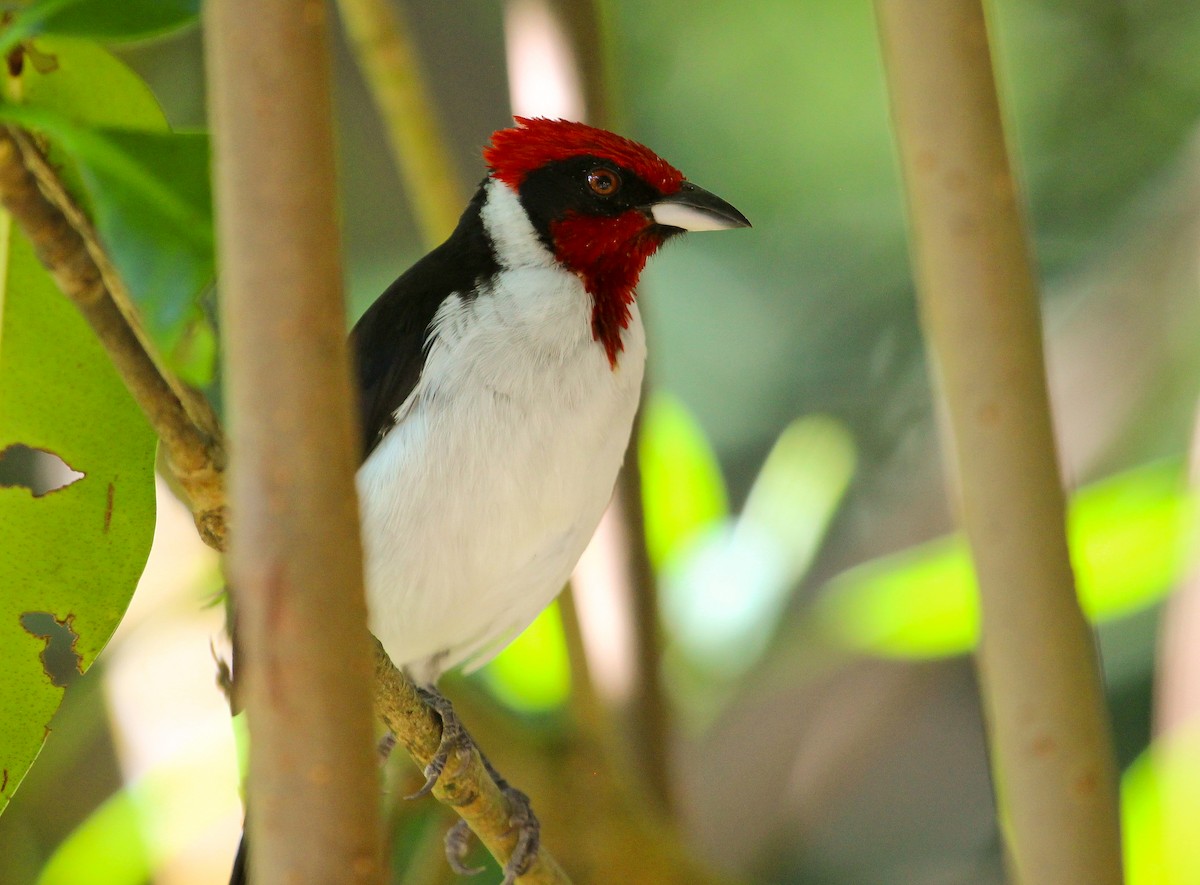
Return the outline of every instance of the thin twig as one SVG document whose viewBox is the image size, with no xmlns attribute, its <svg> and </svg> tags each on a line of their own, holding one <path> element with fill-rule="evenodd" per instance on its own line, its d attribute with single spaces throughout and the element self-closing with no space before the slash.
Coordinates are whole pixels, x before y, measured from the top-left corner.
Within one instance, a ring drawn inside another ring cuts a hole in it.
<svg viewBox="0 0 1200 885">
<path fill-rule="evenodd" d="M 624 465 L 618 480 L 615 504 L 619 517 L 619 526 L 626 548 L 634 634 L 635 680 L 630 702 L 630 726 L 635 755 L 640 768 L 642 785 L 668 819 L 674 815 L 670 744 L 670 712 L 662 683 L 662 639 L 658 611 L 658 586 L 646 545 L 638 442 L 642 421 L 642 411 L 639 407 Z"/>
<path fill-rule="evenodd" d="M 661 676 L 663 642 L 658 611 L 658 582 L 647 551 L 639 444 L 646 396 L 650 389 L 651 367 L 648 368 L 624 463 L 615 488 L 613 507 L 619 531 L 625 547 L 633 639 L 634 683 L 627 710 L 633 758 L 641 775 L 639 785 L 669 821 L 674 815 L 670 736 L 670 711 Z M 615 103 L 611 98 L 605 19 L 601 5 L 594 0 L 551 0 L 549 7 L 563 25 L 581 85 L 587 118 L 595 125 L 611 129 L 615 124 Z"/>
<path fill-rule="evenodd" d="M 979 579 L 982 636 L 977 658 L 997 784 L 1016 880 L 1024 885 L 1074 883 L 1114 885 L 1123 881 L 1114 756 L 1094 643 L 1077 601 L 1065 534 L 1065 504 L 1049 410 L 1035 277 L 1006 148 L 982 5 L 978 0 L 876 0 L 893 114 L 909 201 L 913 255 L 925 329 L 952 430 L 964 523 Z"/>
</svg>

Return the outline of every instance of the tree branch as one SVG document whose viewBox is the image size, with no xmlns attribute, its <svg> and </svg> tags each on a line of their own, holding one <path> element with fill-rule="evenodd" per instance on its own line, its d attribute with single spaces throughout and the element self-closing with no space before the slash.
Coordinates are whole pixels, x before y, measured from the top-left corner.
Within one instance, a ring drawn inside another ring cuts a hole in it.
<svg viewBox="0 0 1200 885">
<path fill-rule="evenodd" d="M 1073 882 L 1121 883 L 1122 877 L 1114 756 L 1094 643 L 1078 604 L 1066 543 L 1065 506 L 1048 403 L 1036 282 L 1006 147 L 982 4 L 976 0 L 876 0 L 900 160 L 908 192 L 913 255 L 924 326 L 952 431 L 963 517 L 979 580 L 982 636 L 977 658 L 999 798 L 1017 881 L 1027 885 Z"/>
<path fill-rule="evenodd" d="M 289 0 L 214 0 L 205 6 L 204 41 L 213 140 L 216 228 L 222 271 L 221 308 L 224 378 L 230 419 L 235 427 L 228 498 L 240 518 L 226 559 L 238 621 L 238 679 L 251 733 L 247 791 L 250 880 L 261 885 L 382 885 L 385 878 L 379 807 L 371 798 L 380 781 L 373 748 L 372 674 L 355 474 L 359 464 L 357 420 L 346 333 L 337 201 L 328 21 L 323 4 Z"/>
<path fill-rule="evenodd" d="M 124 290 L 89 222 L 27 133 L 17 129 L 0 128 L 0 201 L 12 215 L 61 289 L 83 312 L 166 449 L 168 465 L 185 489 L 202 538 L 217 550 L 226 549 L 229 511 L 224 490 L 225 448 L 218 423 L 204 399 L 177 380 L 154 359 L 132 311 L 120 309 L 116 293 Z M 433 793 L 467 822 L 502 867 L 508 861 L 516 838 L 509 833 L 511 809 L 476 757 L 464 768 L 449 767 Z M 412 684 L 378 646 L 375 651 L 375 705 L 377 712 L 422 768 L 430 759 L 440 737 L 440 723 L 420 701 Z M 570 880 L 543 846 L 529 872 L 519 880 L 523 885 L 564 884 Z"/>
</svg>

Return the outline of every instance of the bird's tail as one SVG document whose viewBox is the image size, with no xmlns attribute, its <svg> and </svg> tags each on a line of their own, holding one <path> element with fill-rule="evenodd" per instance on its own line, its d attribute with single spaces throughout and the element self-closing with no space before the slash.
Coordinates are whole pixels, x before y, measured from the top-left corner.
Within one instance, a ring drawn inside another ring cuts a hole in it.
<svg viewBox="0 0 1200 885">
<path fill-rule="evenodd" d="M 247 846 L 246 833 L 244 829 L 243 832 L 230 876 L 229 885 L 247 885 L 248 879 L 248 869 Z"/>
</svg>

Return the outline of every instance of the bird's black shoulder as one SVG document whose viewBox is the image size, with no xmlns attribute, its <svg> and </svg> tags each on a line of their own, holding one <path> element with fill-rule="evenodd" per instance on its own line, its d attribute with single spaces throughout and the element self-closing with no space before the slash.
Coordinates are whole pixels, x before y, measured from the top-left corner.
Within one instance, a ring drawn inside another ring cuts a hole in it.
<svg viewBox="0 0 1200 885">
<path fill-rule="evenodd" d="M 361 317 L 351 333 L 351 348 L 355 358 L 360 401 L 364 462 L 395 422 L 395 414 L 417 384 L 425 363 L 430 325 L 441 303 L 454 292 L 467 299 L 475 296 L 481 282 L 493 277 L 499 270 L 494 248 L 480 217 L 486 193 L 482 185 L 467 207 L 450 237 L 394 281 Z"/>
</svg>

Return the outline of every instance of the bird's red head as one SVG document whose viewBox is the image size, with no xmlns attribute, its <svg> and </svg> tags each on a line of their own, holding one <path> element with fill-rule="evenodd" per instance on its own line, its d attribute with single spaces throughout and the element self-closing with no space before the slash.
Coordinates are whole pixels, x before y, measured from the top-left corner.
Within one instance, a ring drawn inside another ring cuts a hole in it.
<svg viewBox="0 0 1200 885">
<path fill-rule="evenodd" d="M 663 195 L 676 192 L 684 180 L 682 173 L 644 146 L 620 135 L 581 123 L 557 119 L 515 117 L 518 127 L 496 131 L 484 153 L 484 158 L 494 177 L 519 190 L 526 177 L 532 172 L 554 163 L 576 157 L 590 157 L 606 159 L 633 172 Z"/>
<path fill-rule="evenodd" d="M 644 146 L 614 133 L 572 121 L 517 117 L 517 127 L 496 131 L 483 155 L 493 177 L 516 192 L 537 233 L 559 261 L 578 275 L 593 298 L 592 330 L 614 367 L 621 349 L 621 331 L 629 324 L 636 283 L 647 260 L 667 238 L 684 231 L 749 226 L 745 218 L 734 207 L 684 180 L 682 173 Z"/>
</svg>

